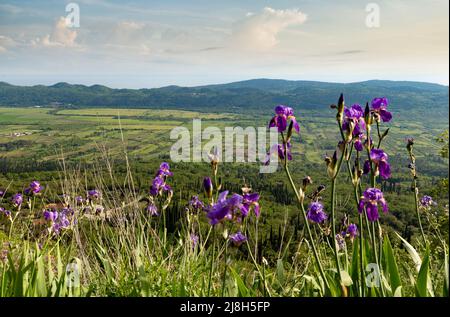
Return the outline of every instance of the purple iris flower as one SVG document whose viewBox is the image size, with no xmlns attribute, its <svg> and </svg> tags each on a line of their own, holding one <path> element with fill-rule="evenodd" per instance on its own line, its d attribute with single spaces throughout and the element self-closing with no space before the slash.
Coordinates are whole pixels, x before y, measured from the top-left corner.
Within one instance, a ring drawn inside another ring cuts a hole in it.
<svg viewBox="0 0 450 317">
<path fill-rule="evenodd" d="M 76 223 L 76 219 L 74 217 L 74 213 L 73 209 L 69 208 L 64 208 L 59 213 L 56 209 L 48 210 L 44 210 L 43 215 L 44 219 L 50 223 L 49 231 L 50 229 L 54 234 L 59 234 L 62 229 L 66 229 L 70 227 L 71 223 Z"/>
<path fill-rule="evenodd" d="M 370 157 L 372 161 L 376 166 L 377 171 L 379 171 L 379 172 L 382 177 L 382 178 L 387 179 L 391 177 L 391 171 L 390 166 L 388 162 L 388 156 L 383 150 L 379 149 L 372 149 L 370 152 Z"/>
<path fill-rule="evenodd" d="M 254 207 L 254 211 L 257 218 L 260 214 L 260 206 L 258 202 L 261 196 L 257 193 L 252 193 L 250 194 L 244 194 L 243 197 L 243 201 L 241 211 L 243 216 L 246 217 L 248 214 L 251 208 Z"/>
<path fill-rule="evenodd" d="M 342 127 L 344 131 L 346 130 L 352 132 L 352 137 L 356 137 L 360 136 L 365 129 L 364 112 L 363 108 L 359 104 L 355 104 L 350 108 L 344 108 L 344 115 L 345 115 Z"/>
<path fill-rule="evenodd" d="M 283 144 L 278 144 L 277 151 L 278 149 L 278 155 L 280 159 L 280 160 L 284 160 L 287 154 L 287 159 L 290 160 L 292 160 L 291 147 L 292 147 L 290 142 L 287 142 L 286 145 L 286 150 Z"/>
<path fill-rule="evenodd" d="M 288 107 L 283 105 L 279 105 L 275 107 L 275 115 L 271 120 L 269 123 L 269 128 L 273 127 L 277 127 L 279 133 L 284 132 L 285 132 L 288 125 L 288 120 L 291 120 L 293 122 L 293 126 L 297 133 L 299 133 L 300 129 L 300 127 L 294 115 L 292 107 Z"/>
<path fill-rule="evenodd" d="M 324 211 L 324 209 L 323 205 L 319 202 L 312 202 L 308 207 L 307 216 L 309 220 L 314 222 L 317 223 L 321 223 L 325 220 L 327 219 L 327 215 Z"/>
<path fill-rule="evenodd" d="M 428 208 L 434 205 L 438 205 L 437 204 L 433 199 L 431 196 L 425 195 L 420 200 L 420 206 L 426 208 Z"/>
<path fill-rule="evenodd" d="M 210 177 L 205 177 L 203 181 L 203 185 L 205 193 L 206 193 L 207 197 L 211 198 L 213 193 L 213 186 L 212 181 Z"/>
<path fill-rule="evenodd" d="M 10 218 L 11 216 L 11 212 L 2 207 L 0 207 L 0 214 L 3 214 L 5 217 Z"/>
<path fill-rule="evenodd" d="M 19 193 L 15 194 L 12 198 L 12 203 L 17 207 L 21 206 L 23 202 L 23 198 L 22 194 Z"/>
<path fill-rule="evenodd" d="M 164 184 L 164 180 L 163 179 L 159 177 L 155 177 L 153 180 L 152 185 L 150 189 L 150 194 L 154 196 L 157 196 L 161 189 Z"/>
<path fill-rule="evenodd" d="M 81 196 L 76 196 L 75 199 L 76 203 L 81 204 L 84 202 L 84 198 Z"/>
<path fill-rule="evenodd" d="M 0 190 L 0 198 L 1 198 L 5 195 L 5 191 L 1 189 Z"/>
<path fill-rule="evenodd" d="M 383 122 L 389 122 L 392 118 L 392 114 L 388 111 L 387 110 L 388 103 L 388 99 L 384 97 L 380 98 L 374 98 L 372 101 L 372 106 L 371 110 L 374 112 L 379 114 Z"/>
<path fill-rule="evenodd" d="M 26 194 L 31 194 L 29 193 L 37 194 L 42 191 L 43 188 L 38 181 L 32 181 L 29 186 L 25 191 Z"/>
<path fill-rule="evenodd" d="M 347 228 L 346 234 L 352 239 L 355 238 L 358 234 L 358 230 L 357 225 L 352 223 L 353 224 L 350 224 Z"/>
<path fill-rule="evenodd" d="M 66 229 L 70 227 L 70 221 L 65 213 L 61 212 L 58 221 L 54 222 L 52 228 L 52 229 L 57 235 L 62 229 Z"/>
<path fill-rule="evenodd" d="M 228 191 L 222 191 L 219 195 L 217 202 L 212 206 L 209 209 L 207 216 L 210 220 L 210 224 L 214 225 L 218 223 L 224 219 L 232 219 L 233 215 L 236 211 L 241 209 L 243 200 L 243 197 L 237 194 L 233 194 L 230 198 L 227 199 Z"/>
<path fill-rule="evenodd" d="M 363 213 L 365 207 L 367 215 L 369 221 L 373 222 L 379 219 L 378 204 L 380 204 L 384 213 L 388 212 L 388 206 L 383 195 L 382 191 L 376 188 L 369 188 L 364 191 L 362 198 L 361 197 L 358 209 L 359 213 Z"/>
<path fill-rule="evenodd" d="M 99 191 L 95 189 L 91 190 L 89 190 L 87 194 L 90 199 L 98 199 L 102 196 L 101 195 L 100 191 Z"/>
<path fill-rule="evenodd" d="M 156 175 L 157 176 L 173 176 L 173 172 L 170 171 L 170 167 L 168 163 L 166 162 L 162 162 L 164 163 L 161 163 L 158 171 Z"/>
<path fill-rule="evenodd" d="M 157 196 L 163 192 L 166 191 L 170 191 L 172 190 L 170 186 L 165 183 L 165 181 L 168 176 L 172 176 L 173 174 L 174 173 L 170 172 L 169 164 L 165 162 L 164 162 L 160 164 L 160 166 L 158 172 L 157 172 L 155 177 L 152 182 L 152 185 L 150 189 L 150 194 L 153 196 Z"/>
<path fill-rule="evenodd" d="M 154 203 L 149 203 L 147 207 L 147 213 L 148 211 L 151 216 L 159 216 L 158 209 Z"/>
<path fill-rule="evenodd" d="M 270 164 L 270 160 L 273 153 L 277 153 L 279 159 L 283 161 L 284 159 L 285 161 L 286 154 L 285 152 L 287 152 L 287 158 L 289 161 L 292 160 L 291 148 L 292 146 L 290 142 L 287 142 L 286 147 L 286 151 L 283 144 L 276 144 L 272 146 L 267 154 L 266 159 L 264 162 L 264 165 L 268 165 Z"/>
<path fill-rule="evenodd" d="M 363 144 L 360 138 L 359 138 L 354 141 L 354 145 L 355 149 L 359 152 L 363 151 Z"/>
<path fill-rule="evenodd" d="M 152 185 L 150 189 L 150 193 L 152 196 L 156 196 L 160 194 L 165 191 L 171 191 L 171 187 L 167 184 L 165 183 L 164 179 L 161 178 L 157 176 L 158 177 L 155 177 L 152 183 Z"/>
<path fill-rule="evenodd" d="M 199 197 L 195 195 L 196 196 L 192 196 L 190 201 L 189 202 L 189 206 L 194 209 L 198 210 L 202 210 L 205 207 L 203 202 L 199 199 Z"/>
<path fill-rule="evenodd" d="M 230 241 L 237 247 L 238 247 L 243 244 L 243 243 L 247 241 L 247 237 L 239 231 L 238 232 L 229 236 Z"/>
<path fill-rule="evenodd" d="M 44 219 L 47 221 L 55 222 L 58 218 L 59 214 L 58 211 L 54 210 L 45 210 L 43 213 Z"/>
</svg>

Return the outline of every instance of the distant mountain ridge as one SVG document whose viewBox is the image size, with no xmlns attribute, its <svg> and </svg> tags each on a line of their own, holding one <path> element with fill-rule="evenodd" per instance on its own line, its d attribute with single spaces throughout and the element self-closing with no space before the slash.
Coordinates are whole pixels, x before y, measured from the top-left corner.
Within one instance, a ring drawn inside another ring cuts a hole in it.
<svg viewBox="0 0 450 317">
<path fill-rule="evenodd" d="M 30 106 L 55 106 L 71 108 L 108 107 L 139 108 L 167 108 L 178 109 L 239 112 L 251 110 L 257 111 L 272 108 L 276 104 L 286 104 L 294 107 L 300 105 L 307 108 L 322 105 L 327 105 L 336 100 L 341 92 L 345 94 L 347 103 L 363 103 L 370 100 L 374 97 L 386 96 L 400 108 L 417 107 L 431 107 L 448 111 L 448 86 L 422 82 L 375 80 L 351 83 L 334 83 L 310 81 L 295 81 L 276 79 L 254 79 L 224 84 L 207 85 L 194 87 L 171 86 L 148 89 L 115 89 L 100 85 L 85 86 L 77 84 L 59 83 L 49 86 L 40 85 L 32 86 L 16 86 L 0 81 L 0 105 L 13 107 Z"/>
</svg>

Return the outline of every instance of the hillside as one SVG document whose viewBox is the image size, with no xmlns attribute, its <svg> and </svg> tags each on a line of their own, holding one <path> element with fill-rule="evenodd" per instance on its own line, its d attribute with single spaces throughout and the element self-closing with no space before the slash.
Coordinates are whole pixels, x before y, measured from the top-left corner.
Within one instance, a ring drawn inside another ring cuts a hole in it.
<svg viewBox="0 0 450 317">
<path fill-rule="evenodd" d="M 347 84 L 306 81 L 295 81 L 264 79 L 255 79 L 226 84 L 189 87 L 170 86 L 151 89 L 114 89 L 99 85 L 88 86 L 60 83 L 50 86 L 37 85 L 33 86 L 17 86 L 6 83 L 0 81 L 0 105 L 16 107 L 27 106 L 42 106 L 55 105 L 66 108 L 113 107 L 132 108 L 165 108 L 197 110 L 242 112 L 249 110 L 265 110 L 272 108 L 274 104 L 287 104 L 295 107 L 300 105 L 305 108 L 314 108 L 318 106 L 329 105 L 330 101 L 335 99 L 342 92 L 353 99 L 347 99 L 347 103 L 368 101 L 375 96 L 388 96 L 391 102 L 401 109 L 419 108 L 424 110 L 432 108 L 440 115 L 448 114 L 448 86 L 419 82 L 374 80 Z"/>
</svg>

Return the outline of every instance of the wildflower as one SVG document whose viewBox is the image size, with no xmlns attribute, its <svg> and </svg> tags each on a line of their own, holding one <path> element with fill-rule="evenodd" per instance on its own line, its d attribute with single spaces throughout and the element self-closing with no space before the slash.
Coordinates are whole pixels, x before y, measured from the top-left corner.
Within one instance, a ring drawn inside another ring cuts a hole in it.
<svg viewBox="0 0 450 317">
<path fill-rule="evenodd" d="M 391 171 L 390 166 L 388 162 L 388 156 L 383 150 L 379 149 L 372 149 L 370 152 L 370 157 L 371 161 L 375 164 L 375 175 L 376 175 L 380 174 L 382 178 L 387 179 L 391 177 Z"/>
<path fill-rule="evenodd" d="M 371 107 L 372 112 L 379 115 L 381 118 L 383 122 L 388 122 L 392 119 L 392 115 L 388 110 L 387 112 L 387 107 L 389 103 L 387 98 L 383 97 L 384 98 L 375 98 L 372 100 Z"/>
<path fill-rule="evenodd" d="M 190 207 L 196 210 L 200 210 L 204 208 L 204 203 L 197 197 L 199 196 L 192 196 L 190 201 L 189 202 L 189 207 Z"/>
<path fill-rule="evenodd" d="M 147 207 L 147 213 L 148 211 L 151 216 L 159 216 L 158 209 L 154 203 L 152 202 L 150 202 Z"/>
<path fill-rule="evenodd" d="M 0 207 L 0 214 L 2 214 L 6 217 L 11 220 L 11 211 L 4 209 L 6 208 Z"/>
<path fill-rule="evenodd" d="M 351 238 L 349 239 L 354 239 L 358 234 L 358 230 L 357 225 L 352 223 L 347 227 L 346 234 L 347 235 Z"/>
<path fill-rule="evenodd" d="M 288 160 L 292 160 L 291 147 L 292 147 L 290 142 L 287 142 L 285 146 L 281 144 L 279 144 L 277 145 L 278 155 L 280 159 L 281 160 L 285 160 L 286 157 L 286 155 Z"/>
<path fill-rule="evenodd" d="M 239 231 L 238 232 L 229 236 L 230 241 L 237 247 L 238 247 L 248 240 L 246 236 Z"/>
<path fill-rule="evenodd" d="M 336 238 L 336 242 L 339 250 L 344 250 L 346 245 L 345 242 L 344 236 L 343 235 L 338 233 L 335 238 Z"/>
<path fill-rule="evenodd" d="M 58 211 L 54 210 L 45 210 L 43 213 L 44 218 L 46 221 L 55 222 L 58 218 L 59 214 Z"/>
<path fill-rule="evenodd" d="M 164 191 L 172 192 L 171 188 L 165 181 L 168 176 L 173 176 L 173 174 L 170 170 L 169 164 L 165 162 L 163 162 L 162 164 L 161 162 L 159 169 L 156 174 L 152 182 L 152 185 L 150 189 L 150 195 L 155 196 L 161 195 Z"/>
<path fill-rule="evenodd" d="M 277 153 L 278 158 L 283 161 L 284 161 L 287 156 L 287 158 L 288 162 L 292 160 L 292 156 L 291 149 L 292 146 L 290 142 L 286 142 L 286 147 L 282 144 L 276 144 L 272 146 L 267 154 L 266 159 L 264 163 L 264 165 L 269 165 L 271 156 L 275 153 Z"/>
<path fill-rule="evenodd" d="M 76 203 L 79 204 L 83 204 L 84 202 L 84 198 L 81 196 L 76 196 L 75 199 Z"/>
<path fill-rule="evenodd" d="M 325 220 L 327 219 L 327 215 L 324 211 L 323 209 L 323 205 L 319 202 L 312 202 L 308 207 L 307 216 L 309 220 L 314 222 L 317 223 L 321 223 Z"/>
<path fill-rule="evenodd" d="M 205 193 L 208 198 L 211 198 L 213 194 L 213 185 L 210 177 L 205 177 L 203 181 L 203 185 Z"/>
<path fill-rule="evenodd" d="M 1 189 L 0 190 L 0 198 L 1 198 L 5 195 L 5 191 Z"/>
<path fill-rule="evenodd" d="M 350 108 L 345 108 L 344 112 L 345 116 L 344 121 L 342 125 L 342 129 L 347 132 L 347 142 L 350 142 L 352 139 L 360 136 L 365 128 L 364 114 L 363 110 L 359 104 L 355 104 Z"/>
<path fill-rule="evenodd" d="M 190 239 L 192 246 L 193 249 L 195 249 L 195 248 L 198 244 L 199 240 L 199 236 L 193 233 L 190 234 Z"/>
<path fill-rule="evenodd" d="M 62 212 L 61 211 L 59 220 L 53 224 L 52 229 L 53 230 L 55 234 L 59 234 L 62 229 L 66 229 L 70 227 L 70 222 L 66 214 Z"/>
<path fill-rule="evenodd" d="M 152 196 L 156 196 L 160 195 L 164 192 L 166 191 L 171 192 L 172 190 L 170 186 L 164 182 L 166 181 L 158 176 L 156 177 L 155 177 L 152 183 L 151 190 L 150 188 L 150 193 Z"/>
<path fill-rule="evenodd" d="M 218 167 L 218 165 L 220 158 L 218 147 L 214 146 L 211 153 L 208 154 L 208 157 L 210 161 L 212 169 L 214 175 L 217 175 Z"/>
<path fill-rule="evenodd" d="M 59 212 L 55 209 L 49 210 L 44 210 L 43 215 L 45 220 L 50 223 L 49 231 L 54 233 L 59 234 L 62 229 L 68 229 L 71 225 L 71 223 L 75 223 L 77 221 L 73 218 L 74 212 L 71 208 L 65 208 Z"/>
<path fill-rule="evenodd" d="M 156 175 L 157 177 L 166 176 L 173 176 L 173 174 L 170 170 L 170 167 L 168 163 L 166 162 L 164 162 L 160 164 L 159 170 L 158 170 Z"/>
<path fill-rule="evenodd" d="M 254 207 L 254 211 L 257 218 L 260 214 L 260 207 L 258 202 L 260 197 L 261 196 L 257 193 L 254 193 L 250 194 L 244 194 L 243 197 L 243 201 L 241 209 L 242 213 L 244 217 L 247 216 L 252 207 Z"/>
<path fill-rule="evenodd" d="M 376 188 L 369 188 L 364 191 L 362 198 L 361 197 L 358 209 L 359 213 L 363 213 L 365 207 L 367 215 L 369 221 L 375 221 L 379 219 L 378 204 L 380 204 L 384 213 L 388 212 L 388 206 L 384 198 L 382 191 Z"/>
<path fill-rule="evenodd" d="M 228 219 L 232 219 L 234 213 L 242 207 L 243 197 L 237 194 L 233 194 L 230 198 L 227 199 L 228 191 L 222 191 L 219 195 L 217 202 L 209 209 L 207 216 L 210 220 L 210 224 L 214 225 L 226 218 Z"/>
<path fill-rule="evenodd" d="M 298 134 L 300 130 L 300 127 L 294 115 L 293 110 L 292 108 L 282 105 L 278 105 L 275 109 L 275 115 L 271 120 L 269 124 L 269 128 L 273 127 L 277 127 L 279 133 L 285 132 L 288 125 L 287 123 L 289 119 L 290 120 L 291 120 L 293 124 L 293 128 L 295 129 Z"/>
<path fill-rule="evenodd" d="M 23 202 L 23 198 L 22 194 L 18 193 L 16 194 L 12 197 L 12 202 L 14 206 L 19 207 L 21 206 Z"/>
<path fill-rule="evenodd" d="M 425 195 L 420 200 L 420 206 L 425 209 L 430 209 L 430 207 L 437 204 L 433 199 L 431 196 Z"/>
<path fill-rule="evenodd" d="M 354 146 L 357 151 L 359 152 L 363 151 L 363 144 L 360 138 L 357 138 L 354 142 Z"/>
<path fill-rule="evenodd" d="M 31 193 L 36 194 L 37 194 L 42 191 L 43 188 L 38 181 L 32 181 L 29 186 L 25 191 L 25 192 L 27 195 Z"/>
<path fill-rule="evenodd" d="M 93 200 L 91 199 L 99 199 L 101 196 L 101 192 L 95 189 L 91 190 L 89 190 L 87 194 L 89 198 L 89 199 Z"/>
</svg>

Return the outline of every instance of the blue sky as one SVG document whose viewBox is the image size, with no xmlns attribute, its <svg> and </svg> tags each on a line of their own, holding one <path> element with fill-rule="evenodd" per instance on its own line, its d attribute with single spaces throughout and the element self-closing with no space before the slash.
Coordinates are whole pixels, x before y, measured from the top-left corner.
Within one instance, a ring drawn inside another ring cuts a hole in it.
<svg viewBox="0 0 450 317">
<path fill-rule="evenodd" d="M 333 1 L 329 0 L 225 1 L 186 0 L 146 1 L 80 0 L 68 1 L 2 1 L 0 3 L 0 80 L 20 85 L 51 84 L 62 81 L 85 84 L 102 84 L 113 87 L 139 88 L 164 86 L 173 84 L 188 86 L 235 81 L 253 78 L 272 78 L 313 80 L 339 82 L 350 82 L 374 79 L 409 80 L 433 82 L 448 85 L 448 52 L 449 21 L 447 0 L 421 0 L 371 1 L 353 0 Z M 70 1 L 78 4 L 80 11 L 80 27 L 72 27 L 66 23 L 66 6 Z M 373 2 L 379 10 L 379 27 L 368 27 L 366 20 L 373 11 L 367 12 L 366 5 Z"/>
</svg>

